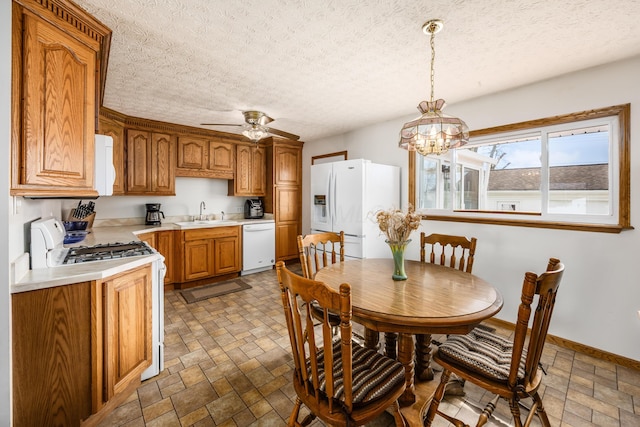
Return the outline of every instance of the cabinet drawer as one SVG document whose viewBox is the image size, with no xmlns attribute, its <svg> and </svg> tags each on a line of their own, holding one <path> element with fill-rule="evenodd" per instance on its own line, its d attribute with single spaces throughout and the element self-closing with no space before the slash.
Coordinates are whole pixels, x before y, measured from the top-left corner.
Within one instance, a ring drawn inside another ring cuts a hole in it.
<svg viewBox="0 0 640 427">
<path fill-rule="evenodd" d="M 183 231 L 183 241 L 189 241 L 205 239 L 224 237 L 239 237 L 240 233 L 240 226 L 227 226 L 221 227 L 204 228 L 188 230 Z"/>
</svg>

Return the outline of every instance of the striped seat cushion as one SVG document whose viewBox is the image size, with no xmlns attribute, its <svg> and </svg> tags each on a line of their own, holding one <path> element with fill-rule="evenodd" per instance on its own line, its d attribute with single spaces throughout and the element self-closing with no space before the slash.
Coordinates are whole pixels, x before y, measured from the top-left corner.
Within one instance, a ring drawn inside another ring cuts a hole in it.
<svg viewBox="0 0 640 427">
<path fill-rule="evenodd" d="M 387 396 L 390 391 L 402 385 L 405 381 L 404 367 L 401 363 L 374 351 L 363 347 L 354 342 L 352 346 L 352 393 L 354 406 L 364 405 L 382 397 Z M 334 381 L 335 399 L 344 400 L 343 371 L 341 356 L 341 345 L 339 341 L 333 344 L 334 358 Z M 319 349 L 318 354 L 318 364 L 320 384 L 320 390 L 324 393 L 326 389 L 326 383 L 324 365 L 324 349 Z M 311 376 L 310 364 L 307 360 L 308 375 Z"/>
<path fill-rule="evenodd" d="M 444 360 L 461 365 L 470 370 L 481 374 L 490 379 L 503 381 L 508 379 L 510 369 L 513 346 L 512 342 L 502 337 L 480 328 L 476 328 L 466 335 L 451 335 L 438 349 L 439 356 Z M 524 372 L 526 353 L 524 348 L 518 371 L 518 378 L 524 378 Z"/>
</svg>

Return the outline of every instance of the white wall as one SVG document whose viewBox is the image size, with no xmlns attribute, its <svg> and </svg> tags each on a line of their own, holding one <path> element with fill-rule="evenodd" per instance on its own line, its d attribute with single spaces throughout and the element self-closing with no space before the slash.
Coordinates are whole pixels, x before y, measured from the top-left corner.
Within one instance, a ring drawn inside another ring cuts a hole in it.
<svg viewBox="0 0 640 427">
<path fill-rule="evenodd" d="M 10 227 L 9 220 L 11 201 L 9 196 L 10 144 L 10 89 L 11 63 L 10 59 L 11 45 L 11 1 L 0 1 L 0 58 L 6 58 L 0 62 L 0 158 L 5 158 L 5 168 L 0 168 L 5 171 L 0 177 L 0 200 L 5 200 L 0 211 L 0 235 L 5 237 L 4 241 L 0 246 L 0 295 L 0 379 L 0 425 L 6 426 L 11 425 L 11 347 L 10 334 L 11 316 L 9 274 L 10 268 L 9 247 Z"/>
<path fill-rule="evenodd" d="M 614 234 L 433 221 L 423 221 L 420 231 L 475 236 L 479 241 L 473 272 L 498 287 L 506 303 L 497 317 L 511 322 L 515 321 L 524 271 L 542 272 L 549 257 L 559 257 L 567 266 L 558 298 L 550 333 L 557 336 L 636 360 L 640 360 L 640 318 L 640 286 L 637 279 L 637 245 L 640 241 L 639 230 L 630 230 Z M 463 118 L 472 130 L 621 104 L 631 103 L 631 224 L 640 227 L 639 187 L 633 184 L 640 182 L 640 150 L 634 149 L 640 118 L 640 91 L 635 90 L 640 72 L 640 56 L 633 59 L 583 71 L 513 90 L 479 98 L 448 107 L 445 112 Z M 304 144 L 303 153 L 303 233 L 309 232 L 309 167 L 313 156 L 347 149 L 349 158 L 363 157 L 373 161 L 402 167 L 403 204 L 407 202 L 407 153 L 397 147 L 398 133 L 404 122 L 418 115 L 414 114 L 350 133 Z M 409 249 L 409 258 L 419 259 L 418 245 L 415 237 Z"/>
<path fill-rule="evenodd" d="M 206 208 L 205 214 L 220 214 L 224 211 L 225 215 L 243 213 L 245 197 L 227 197 L 228 181 L 220 179 L 192 178 L 176 177 L 176 196 L 122 196 L 100 197 L 95 201 L 96 220 L 101 220 L 125 218 L 139 218 L 143 223 L 146 212 L 145 203 L 160 203 L 165 217 L 171 217 L 195 215 L 199 214 L 200 203 L 204 200 Z M 77 206 L 78 201 L 64 201 L 62 210 L 65 217 L 70 209 Z"/>
</svg>

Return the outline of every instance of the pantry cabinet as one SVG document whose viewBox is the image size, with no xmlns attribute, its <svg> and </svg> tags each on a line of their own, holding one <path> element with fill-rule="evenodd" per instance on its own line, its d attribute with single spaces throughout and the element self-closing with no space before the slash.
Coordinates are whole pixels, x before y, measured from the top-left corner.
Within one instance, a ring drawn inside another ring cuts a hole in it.
<svg viewBox="0 0 640 427">
<path fill-rule="evenodd" d="M 126 193 L 132 195 L 175 195 L 175 175 L 176 153 L 175 135 L 135 129 L 127 129 L 126 162 Z"/>
<path fill-rule="evenodd" d="M 66 1 L 54 0 L 47 2 L 22 0 L 13 2 L 12 41 L 12 146 L 11 195 L 30 196 L 70 196 L 97 197 L 94 187 L 94 137 L 101 91 L 103 52 L 108 49 L 111 31 L 81 9 Z"/>
<path fill-rule="evenodd" d="M 177 149 L 177 163 L 176 176 L 196 177 L 226 179 L 233 180 L 234 166 L 234 143 L 220 138 L 207 138 L 188 136 L 178 136 Z"/>
<path fill-rule="evenodd" d="M 140 375 L 151 363 L 151 329 L 152 325 L 151 310 L 152 272 L 151 263 L 101 280 L 71 284 L 12 294 L 13 426 L 89 426 L 98 424 L 109 412 L 125 401 L 141 382 Z"/>
<path fill-rule="evenodd" d="M 238 143 L 235 148 L 236 152 L 235 157 L 235 177 L 233 181 L 229 181 L 228 188 L 228 196 L 258 197 L 266 195 L 266 155 L 264 146 L 255 144 L 250 144 Z"/>
<path fill-rule="evenodd" d="M 181 239 L 176 249 L 176 256 L 180 264 L 180 282 L 187 282 L 215 277 L 226 274 L 236 273 L 241 270 L 241 247 L 240 226 L 230 226 L 226 227 L 218 227 L 184 230 L 180 232 Z"/>
<path fill-rule="evenodd" d="M 302 231 L 302 142 L 275 138 L 271 138 L 266 146 L 267 186 L 269 190 L 265 197 L 265 211 L 273 213 L 275 222 L 276 252 L 276 261 L 298 259 L 297 237 Z"/>
</svg>

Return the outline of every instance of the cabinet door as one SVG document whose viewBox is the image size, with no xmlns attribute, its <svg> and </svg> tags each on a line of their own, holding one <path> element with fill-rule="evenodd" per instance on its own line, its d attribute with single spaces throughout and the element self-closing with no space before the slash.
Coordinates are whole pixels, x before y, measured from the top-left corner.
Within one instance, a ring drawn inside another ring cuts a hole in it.
<svg viewBox="0 0 640 427">
<path fill-rule="evenodd" d="M 176 155 L 175 150 L 175 144 L 171 135 L 165 134 L 153 133 L 151 136 L 151 174 L 150 181 L 151 183 L 150 192 L 154 194 L 171 195 L 175 195 L 175 159 Z"/>
<path fill-rule="evenodd" d="M 196 138 L 188 136 L 182 136 L 178 138 L 177 147 L 177 169 L 187 169 L 203 171 L 207 168 L 208 146 L 208 142 L 206 139 Z"/>
<path fill-rule="evenodd" d="M 194 280 L 209 277 L 215 275 L 214 262 L 214 239 L 204 239 L 202 240 L 188 241 L 184 243 L 184 281 Z"/>
<path fill-rule="evenodd" d="M 251 175 L 252 161 L 252 151 L 250 146 L 246 145 L 236 145 L 236 173 L 233 186 L 236 195 L 251 195 L 252 187 Z"/>
<path fill-rule="evenodd" d="M 145 193 L 149 191 L 151 187 L 150 177 L 151 175 L 151 137 L 150 132 L 132 129 L 127 129 L 127 148 L 126 152 L 127 160 L 127 193 Z"/>
<path fill-rule="evenodd" d="M 103 398 L 105 402 L 124 390 L 133 381 L 140 381 L 140 375 L 151 364 L 152 352 L 152 319 L 151 294 L 152 278 L 151 265 L 121 274 L 103 282 L 104 304 L 104 363 L 105 367 L 104 376 L 104 394 Z"/>
<path fill-rule="evenodd" d="M 294 147 L 275 146 L 274 149 L 274 185 L 301 185 L 302 173 L 301 148 Z"/>
<path fill-rule="evenodd" d="M 251 169 L 251 191 L 253 196 L 265 196 L 266 192 L 266 152 L 264 147 L 260 146 L 252 146 Z"/>
<path fill-rule="evenodd" d="M 279 261 L 283 260 L 298 259 L 299 257 L 297 245 L 297 237 L 301 232 L 299 223 L 278 223 L 275 230 L 276 240 L 276 259 Z"/>
<path fill-rule="evenodd" d="M 125 147 L 124 124 L 101 117 L 99 121 L 99 133 L 113 137 L 113 163 L 115 171 L 115 179 L 113 187 L 113 195 L 123 195 L 125 192 L 125 175 L 124 177 L 125 168 L 124 157 Z"/>
<path fill-rule="evenodd" d="M 297 242 L 297 235 L 301 234 L 301 186 L 281 187 L 277 186 L 274 190 L 275 194 L 275 211 L 276 233 L 276 260 L 296 259 L 298 257 Z"/>
<path fill-rule="evenodd" d="M 219 238 L 215 239 L 214 254 L 215 252 L 215 273 L 216 275 L 240 271 L 241 267 L 240 258 L 240 249 L 238 237 L 227 237 L 225 238 Z"/>
<path fill-rule="evenodd" d="M 23 61 L 22 145 L 18 153 L 19 165 L 15 165 L 18 181 L 17 186 L 39 186 L 43 190 L 52 187 L 63 187 L 66 194 L 97 194 L 93 188 L 94 178 L 94 161 L 96 52 L 40 18 L 24 12 Z"/>
<path fill-rule="evenodd" d="M 20 293 L 12 295 L 13 413 L 13 426 L 66 426 L 77 425 L 92 413 L 92 317 L 91 282 L 73 284 Z"/>
<path fill-rule="evenodd" d="M 164 262 L 166 267 L 166 270 L 164 282 L 165 285 L 172 284 L 174 280 L 174 265 L 175 265 L 173 252 L 174 250 L 174 231 L 160 231 L 155 233 L 156 235 L 156 250 L 162 254 L 165 258 Z"/>
<path fill-rule="evenodd" d="M 226 142 L 220 139 L 215 139 L 210 141 L 209 150 L 209 160 L 208 169 L 214 172 L 216 177 L 222 178 L 233 179 L 234 163 L 234 144 L 230 142 Z"/>
</svg>

